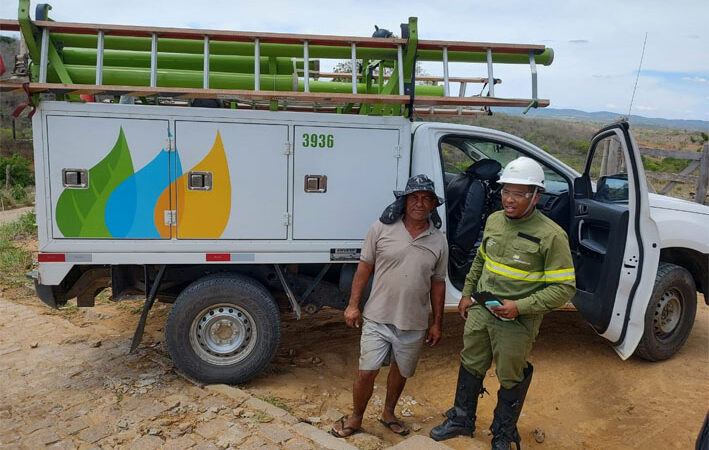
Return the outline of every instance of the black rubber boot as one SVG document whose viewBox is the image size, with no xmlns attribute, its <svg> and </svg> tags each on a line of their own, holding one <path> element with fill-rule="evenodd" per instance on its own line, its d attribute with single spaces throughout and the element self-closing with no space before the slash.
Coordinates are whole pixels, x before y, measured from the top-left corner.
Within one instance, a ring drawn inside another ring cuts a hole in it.
<svg viewBox="0 0 709 450">
<path fill-rule="evenodd" d="M 442 424 L 435 427 L 430 431 L 430 437 L 437 441 L 449 439 L 461 435 L 472 437 L 475 429 L 476 412 L 478 400 L 478 395 L 482 395 L 484 391 L 483 384 L 483 378 L 478 377 L 470 373 L 461 365 L 459 371 L 456 393 L 453 407 L 446 412 L 447 419 Z"/>
<path fill-rule="evenodd" d="M 493 435 L 492 444 L 492 450 L 509 450 L 512 443 L 515 443 L 517 450 L 521 449 L 521 439 L 516 425 L 520 415 L 522 408 L 531 380 L 533 371 L 533 367 L 531 363 L 527 363 L 528 367 L 524 371 L 524 379 L 519 383 L 509 390 L 501 387 L 498 393 L 498 402 L 494 412 L 494 418 L 490 429 Z"/>
</svg>

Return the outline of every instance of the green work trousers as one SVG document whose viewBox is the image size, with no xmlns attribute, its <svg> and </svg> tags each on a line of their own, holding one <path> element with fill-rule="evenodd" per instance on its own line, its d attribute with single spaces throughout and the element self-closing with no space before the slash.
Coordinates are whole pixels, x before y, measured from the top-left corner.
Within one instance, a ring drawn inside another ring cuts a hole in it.
<svg viewBox="0 0 709 450">
<path fill-rule="evenodd" d="M 480 305 L 473 305 L 468 311 L 468 316 L 464 329 L 464 346 L 461 352 L 461 364 L 468 372 L 479 377 L 484 377 L 494 359 L 498 379 L 502 387 L 510 389 L 523 380 L 524 376 L 523 371 L 527 366 L 527 359 L 533 343 L 538 333 L 542 318 L 541 314 L 519 316 L 513 321 L 500 321 Z"/>
</svg>

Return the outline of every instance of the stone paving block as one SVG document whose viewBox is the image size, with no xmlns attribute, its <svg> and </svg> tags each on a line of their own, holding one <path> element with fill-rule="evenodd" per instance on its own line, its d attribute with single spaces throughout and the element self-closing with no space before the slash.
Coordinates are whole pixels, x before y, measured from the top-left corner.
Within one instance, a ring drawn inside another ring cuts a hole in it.
<svg viewBox="0 0 709 450">
<path fill-rule="evenodd" d="M 276 406 L 254 397 L 252 397 L 242 404 L 249 408 L 262 411 L 275 418 L 283 422 L 290 424 L 295 424 L 299 422 L 298 419 L 293 416 L 286 411 Z"/>
<path fill-rule="evenodd" d="M 195 429 L 195 432 L 201 436 L 206 439 L 211 439 L 215 438 L 218 434 L 228 429 L 231 425 L 231 423 L 221 419 L 215 419 L 210 421 L 199 424 Z"/>
<path fill-rule="evenodd" d="M 125 447 L 132 450 L 155 450 L 163 448 L 163 441 L 159 437 L 155 436 L 146 435 L 141 437 L 129 444 Z"/>
<path fill-rule="evenodd" d="M 275 445 L 266 443 L 264 440 L 259 437 L 255 436 L 250 439 L 239 447 L 240 450 L 277 450 L 280 448 Z"/>
<path fill-rule="evenodd" d="M 31 448 L 38 448 L 46 446 L 60 441 L 59 437 L 53 429 L 49 428 L 47 428 L 40 430 L 36 431 L 28 436 L 24 443 L 26 445 Z"/>
<path fill-rule="evenodd" d="M 233 387 L 225 384 L 215 384 L 206 386 L 203 388 L 209 392 L 225 396 L 229 398 L 234 401 L 234 402 L 229 405 L 231 407 L 237 407 L 241 405 L 244 401 L 248 400 L 251 396 L 246 392 L 238 388 Z"/>
<path fill-rule="evenodd" d="M 261 435 L 266 439 L 276 444 L 280 444 L 296 436 L 284 428 L 284 427 L 277 424 L 267 424 L 259 426 L 259 431 Z"/>
<path fill-rule="evenodd" d="M 234 447 L 238 447 L 248 436 L 249 438 L 249 433 L 244 430 L 238 425 L 234 425 L 219 435 L 216 440 L 216 444 L 221 448 Z"/>
<path fill-rule="evenodd" d="M 144 419 L 153 419 L 157 417 L 168 409 L 166 405 L 160 402 L 156 401 L 154 403 L 137 408 L 135 411 L 137 415 Z"/>
<path fill-rule="evenodd" d="M 47 447 L 50 449 L 57 450 L 74 450 L 77 448 L 74 444 L 72 440 L 68 439 L 54 443 Z"/>
<path fill-rule="evenodd" d="M 76 419 L 71 421 L 64 429 L 65 432 L 70 435 L 73 435 L 89 427 L 89 425 L 83 417 L 76 417 Z"/>
<path fill-rule="evenodd" d="M 297 438 L 289 441 L 283 444 L 283 449 L 288 450 L 315 450 L 316 448 L 314 445 L 302 438 Z"/>
<path fill-rule="evenodd" d="M 324 431 L 304 422 L 293 425 L 293 430 L 297 433 L 311 440 L 318 445 L 334 450 L 357 450 L 357 447 L 349 444 L 343 439 L 337 438 Z"/>
<path fill-rule="evenodd" d="M 111 428 L 106 424 L 99 424 L 84 430 L 79 433 L 78 437 L 82 440 L 89 443 L 94 443 L 110 435 L 111 433 Z"/>
<path fill-rule="evenodd" d="M 391 447 L 390 450 L 450 450 L 451 447 L 436 441 L 435 441 L 427 436 L 421 435 L 414 435 Z M 471 444 L 474 441 L 470 440 Z M 470 446 L 465 448 L 471 448 Z"/>
<path fill-rule="evenodd" d="M 188 436 L 182 436 L 177 439 L 169 439 L 165 442 L 164 447 L 165 450 L 184 450 L 192 447 L 197 444 Z"/>
<path fill-rule="evenodd" d="M 192 448 L 192 450 L 221 450 L 216 445 L 210 442 L 203 442 Z"/>
</svg>

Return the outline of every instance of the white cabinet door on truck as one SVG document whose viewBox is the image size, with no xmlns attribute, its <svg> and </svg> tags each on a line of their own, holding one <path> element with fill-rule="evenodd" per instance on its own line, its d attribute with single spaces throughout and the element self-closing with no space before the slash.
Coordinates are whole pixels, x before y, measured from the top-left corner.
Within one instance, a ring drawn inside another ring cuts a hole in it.
<svg viewBox="0 0 709 450">
<path fill-rule="evenodd" d="M 288 158 L 285 151 L 288 140 L 288 125 L 281 125 L 177 120 L 175 126 L 176 147 L 184 173 L 176 182 L 177 239 L 287 239 L 287 225 L 284 221 L 284 216 L 288 211 Z"/>
<path fill-rule="evenodd" d="M 400 162 L 402 153 L 399 149 L 400 129 L 301 126 L 295 125 L 293 235 L 293 239 L 320 239 L 354 240 L 362 239 L 373 222 L 378 218 L 388 201 L 394 201 L 392 192 L 398 185 L 405 184 L 408 171 L 405 162 Z M 322 220 L 333 215 L 347 220 Z"/>
<path fill-rule="evenodd" d="M 170 238 L 169 233 L 160 233 L 161 220 L 156 220 L 155 205 L 170 185 L 171 155 L 167 148 L 169 132 L 167 120 L 136 119 L 88 116 L 84 117 L 57 115 L 49 115 L 46 120 L 47 152 L 43 155 L 49 176 L 49 210 L 52 226 L 49 234 L 55 239 L 71 238 L 140 239 L 153 239 Z M 168 196 L 166 208 L 170 209 Z"/>
<path fill-rule="evenodd" d="M 658 230 L 650 215 L 646 179 L 638 149 L 626 122 L 606 127 L 593 137 L 583 174 L 575 182 L 574 218 L 570 233 L 576 273 L 577 293 L 573 301 L 578 310 L 597 331 L 612 343 L 623 360 L 632 354 L 643 336 L 645 314 L 653 289 L 660 254 Z"/>
</svg>

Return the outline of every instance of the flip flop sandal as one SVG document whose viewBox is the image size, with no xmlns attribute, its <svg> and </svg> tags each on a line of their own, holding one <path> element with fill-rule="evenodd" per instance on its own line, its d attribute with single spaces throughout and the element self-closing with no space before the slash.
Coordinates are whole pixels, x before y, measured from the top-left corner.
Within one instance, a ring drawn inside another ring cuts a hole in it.
<svg viewBox="0 0 709 450">
<path fill-rule="evenodd" d="M 405 427 L 402 422 L 396 420 L 389 422 L 387 422 L 380 418 L 379 422 L 391 431 L 396 434 L 401 436 L 405 436 L 409 434 L 410 430 L 405 428 Z M 395 431 L 391 426 L 395 425 L 399 427 L 401 431 Z"/>
<path fill-rule="evenodd" d="M 349 426 L 345 426 L 344 423 L 346 417 L 342 417 L 335 423 L 340 423 L 341 427 L 339 431 L 334 428 L 334 426 L 330 429 L 330 434 L 337 438 L 343 439 L 347 437 L 351 436 L 361 430 Z M 349 434 L 343 435 L 339 433 L 350 431 Z"/>
</svg>

